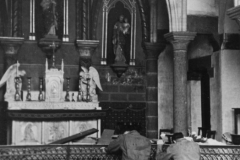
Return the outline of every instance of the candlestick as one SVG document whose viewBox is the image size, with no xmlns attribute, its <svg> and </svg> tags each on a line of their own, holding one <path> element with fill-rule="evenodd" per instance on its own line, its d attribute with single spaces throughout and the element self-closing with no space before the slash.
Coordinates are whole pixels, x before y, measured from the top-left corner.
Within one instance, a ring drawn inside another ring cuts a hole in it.
<svg viewBox="0 0 240 160">
<path fill-rule="evenodd" d="M 66 92 L 65 101 L 70 101 L 69 89 L 70 79 L 71 78 L 66 78 L 67 80 L 67 88 Z"/>
<path fill-rule="evenodd" d="M 86 102 L 89 102 L 90 100 L 90 91 L 89 93 L 90 88 L 90 84 L 89 81 L 90 83 L 90 78 L 87 78 L 87 93 Z"/>
<path fill-rule="evenodd" d="M 19 89 L 19 79 L 20 81 L 19 77 L 15 77 L 15 87 L 16 91 L 15 96 L 15 101 L 20 101 L 21 99 Z"/>
<path fill-rule="evenodd" d="M 79 102 L 83 100 L 81 86 L 81 76 L 79 79 L 79 89 L 77 99 L 78 103 Z"/>
<path fill-rule="evenodd" d="M 72 93 L 72 102 L 75 102 L 74 95 L 74 93 Z"/>
<path fill-rule="evenodd" d="M 31 92 L 30 94 L 31 86 L 31 77 L 26 78 L 28 79 L 28 85 L 27 88 L 28 88 L 27 92 L 28 90 L 26 98 L 27 101 L 31 101 Z"/>
<path fill-rule="evenodd" d="M 43 79 L 41 76 L 39 79 L 39 95 L 38 99 L 39 101 L 43 101 L 44 100 L 43 95 Z"/>
</svg>

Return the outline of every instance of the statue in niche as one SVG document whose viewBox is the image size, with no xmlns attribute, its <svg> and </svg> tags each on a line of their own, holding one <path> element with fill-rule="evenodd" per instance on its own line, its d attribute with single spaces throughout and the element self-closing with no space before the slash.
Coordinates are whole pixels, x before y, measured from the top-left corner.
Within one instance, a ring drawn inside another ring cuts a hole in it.
<svg viewBox="0 0 240 160">
<path fill-rule="evenodd" d="M 130 24 L 129 25 L 128 20 L 126 17 L 125 19 L 123 15 L 120 15 L 119 20 L 119 21 L 115 23 L 113 31 L 114 31 L 113 35 L 113 39 L 112 42 L 114 46 L 115 62 L 116 63 L 125 63 L 126 61 L 126 59 L 124 55 L 124 50 L 126 42 L 125 37 L 126 39 L 125 35 L 130 33 L 129 32 Z"/>
<path fill-rule="evenodd" d="M 44 25 L 47 35 L 56 35 L 56 30 L 58 29 L 57 16 L 56 7 L 57 3 L 56 0 L 42 0 L 41 5 L 43 8 L 44 24 Z"/>
<path fill-rule="evenodd" d="M 4 96 L 5 101 L 6 101 L 10 102 L 15 100 L 14 97 L 16 92 L 15 83 L 15 78 L 18 77 L 23 76 L 27 73 L 23 70 L 19 70 L 20 64 L 21 63 L 17 63 L 12 65 L 11 65 L 4 74 L 0 82 L 0 89 L 5 83 L 7 84 L 6 91 L 5 95 Z M 19 79 L 19 91 L 23 90 L 22 89 L 22 81 L 20 77 Z M 20 93 L 21 95 L 21 92 Z"/>
<path fill-rule="evenodd" d="M 98 72 L 94 67 L 90 66 L 88 70 L 87 67 L 81 66 L 82 71 L 81 71 L 79 75 L 80 75 L 80 83 L 82 94 L 84 99 L 86 99 L 89 93 L 90 99 L 90 101 L 94 102 L 98 102 L 98 97 L 96 93 L 96 89 L 98 87 L 102 92 L 102 86 L 101 88 L 100 80 Z M 89 88 L 89 92 L 88 94 L 88 90 Z"/>
</svg>

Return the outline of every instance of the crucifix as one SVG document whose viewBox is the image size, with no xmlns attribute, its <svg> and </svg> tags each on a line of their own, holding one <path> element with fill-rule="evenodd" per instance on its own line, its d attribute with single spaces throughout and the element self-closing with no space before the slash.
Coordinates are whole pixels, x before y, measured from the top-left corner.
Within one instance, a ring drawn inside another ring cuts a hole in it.
<svg viewBox="0 0 240 160">
<path fill-rule="evenodd" d="M 48 45 L 53 49 L 53 59 L 52 68 L 55 68 L 55 56 L 54 52 L 57 47 L 58 47 L 53 40 L 52 45 Z"/>
</svg>

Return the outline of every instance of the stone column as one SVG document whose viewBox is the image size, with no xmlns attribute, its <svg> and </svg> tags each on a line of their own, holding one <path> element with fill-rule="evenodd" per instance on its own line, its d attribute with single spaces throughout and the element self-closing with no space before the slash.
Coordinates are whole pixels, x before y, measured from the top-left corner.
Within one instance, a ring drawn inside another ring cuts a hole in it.
<svg viewBox="0 0 240 160">
<path fill-rule="evenodd" d="M 146 86 L 146 99 L 147 103 L 146 114 L 146 126 L 147 132 L 146 136 L 149 138 L 158 138 L 158 75 L 158 57 L 165 47 L 165 44 L 159 43 L 155 43 L 145 42 L 144 45 L 144 50 L 146 57 L 146 81 L 147 79 Z"/>
<path fill-rule="evenodd" d="M 192 32 L 172 32 L 165 35 L 165 38 L 172 43 L 174 51 L 174 65 L 173 70 L 174 74 L 173 83 L 173 122 L 174 132 L 181 132 L 185 135 L 187 135 L 188 125 L 187 121 L 188 119 L 187 98 L 187 49 L 189 42 L 195 38 L 196 33 Z"/>
</svg>

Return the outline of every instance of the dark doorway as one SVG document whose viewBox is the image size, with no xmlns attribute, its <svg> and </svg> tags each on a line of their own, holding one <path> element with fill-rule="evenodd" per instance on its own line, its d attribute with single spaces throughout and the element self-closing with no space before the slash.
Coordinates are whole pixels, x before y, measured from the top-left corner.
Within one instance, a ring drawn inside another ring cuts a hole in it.
<svg viewBox="0 0 240 160">
<path fill-rule="evenodd" d="M 202 128 L 204 128 L 206 130 L 211 130 L 211 121 L 210 123 L 211 118 L 210 111 L 211 113 L 210 106 L 210 78 L 206 68 L 204 68 L 204 69 L 200 71 L 201 81 L 201 103 L 202 119 Z M 203 133 L 205 137 L 205 135 L 207 133 Z"/>
<path fill-rule="evenodd" d="M 203 57 L 189 60 L 189 67 L 188 76 L 188 80 L 199 80 L 201 83 L 201 109 L 202 115 L 201 113 L 202 122 L 202 126 L 197 126 L 203 128 L 202 136 L 206 136 L 206 132 L 207 130 L 211 130 L 211 115 L 210 96 L 210 78 L 213 77 L 213 70 L 211 67 L 211 56 L 205 56 L 207 57 Z"/>
</svg>

